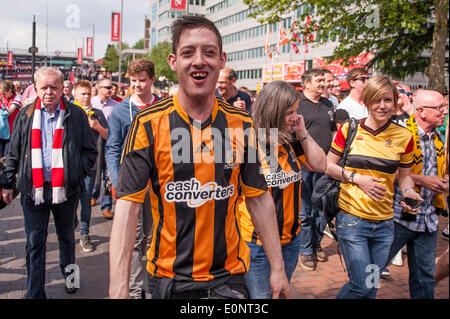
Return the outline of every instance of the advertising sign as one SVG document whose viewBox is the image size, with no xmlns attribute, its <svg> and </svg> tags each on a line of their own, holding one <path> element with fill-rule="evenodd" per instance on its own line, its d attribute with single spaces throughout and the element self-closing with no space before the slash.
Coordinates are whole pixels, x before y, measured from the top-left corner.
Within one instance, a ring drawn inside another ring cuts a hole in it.
<svg viewBox="0 0 450 319">
<path fill-rule="evenodd" d="M 111 41 L 114 42 L 119 42 L 120 40 L 120 13 L 118 12 L 112 12 L 111 29 Z"/>
</svg>

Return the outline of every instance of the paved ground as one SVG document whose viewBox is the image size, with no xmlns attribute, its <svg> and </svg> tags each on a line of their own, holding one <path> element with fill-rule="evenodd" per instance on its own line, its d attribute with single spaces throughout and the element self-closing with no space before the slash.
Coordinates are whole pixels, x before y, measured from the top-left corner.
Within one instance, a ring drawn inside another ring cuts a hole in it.
<svg viewBox="0 0 450 319">
<path fill-rule="evenodd" d="M 96 247 L 96 251 L 85 254 L 77 243 L 76 254 L 76 262 L 80 268 L 81 277 L 80 282 L 80 288 L 76 294 L 70 295 L 66 294 L 58 262 L 58 248 L 53 219 L 50 220 L 47 248 L 47 260 L 46 289 L 47 297 L 53 299 L 102 299 L 107 298 L 109 280 L 108 276 L 109 262 L 108 256 L 109 240 L 112 221 L 102 217 L 99 205 L 93 208 L 91 224 L 91 238 Z M 19 199 L 17 198 L 12 204 L 0 211 L 0 299 L 19 299 L 24 297 L 26 281 L 25 258 L 25 233 Z M 313 272 L 303 270 L 298 266 L 292 278 L 292 297 L 300 299 L 330 299 L 334 298 L 342 285 L 349 279 L 341 266 L 335 242 L 325 236 L 322 247 L 329 257 L 327 262 L 318 264 L 317 270 Z M 392 280 L 382 280 L 377 297 L 381 299 L 409 299 L 408 282 L 408 269 L 406 257 L 404 254 L 404 267 L 390 266 Z M 449 299 L 449 282 L 448 277 L 436 287 L 436 299 Z M 438 257 L 448 246 L 448 242 L 439 236 L 437 251 Z M 447 222 L 447 219 L 441 217 L 440 224 L 440 231 Z M 78 244 L 79 232 L 76 236 Z"/>
</svg>

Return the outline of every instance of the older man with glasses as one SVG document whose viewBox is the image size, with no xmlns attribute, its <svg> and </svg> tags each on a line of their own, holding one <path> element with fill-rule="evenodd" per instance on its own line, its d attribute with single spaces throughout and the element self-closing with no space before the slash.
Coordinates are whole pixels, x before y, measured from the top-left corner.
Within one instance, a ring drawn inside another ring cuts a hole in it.
<svg viewBox="0 0 450 319">
<path fill-rule="evenodd" d="M 411 170 L 416 189 L 424 200 L 416 214 L 404 210 L 400 205 L 402 198 L 401 192 L 397 187 L 394 196 L 394 220 L 395 234 L 389 255 L 388 260 L 392 259 L 406 243 L 407 247 L 409 273 L 409 286 L 411 299 L 430 299 L 434 298 L 435 279 L 434 278 L 439 215 L 445 211 L 447 205 L 445 195 L 449 188 L 448 175 L 444 172 L 445 166 L 445 158 L 444 143 L 435 129 L 442 125 L 448 112 L 443 96 L 439 92 L 428 90 L 420 90 L 413 101 L 413 113 L 406 123 L 406 128 L 413 133 L 414 143 L 414 161 Z"/>
<path fill-rule="evenodd" d="M 101 205 L 102 215 L 108 219 L 113 219 L 112 206 L 112 197 L 110 191 L 110 184 L 106 167 L 104 157 L 105 143 L 103 139 L 98 147 L 99 157 L 98 168 L 91 205 L 94 206 L 97 198 L 100 196 L 100 182 L 102 179 L 104 191 Z M 109 119 L 112 111 L 118 103 L 111 98 L 112 94 L 113 85 L 112 81 L 106 78 L 102 78 L 97 84 L 98 90 L 98 94 L 91 99 L 92 106 L 102 111 L 109 125 Z M 104 177 L 101 177 L 102 173 Z"/>
<path fill-rule="evenodd" d="M 349 115 L 345 119 L 349 118 L 353 118 L 360 119 L 368 117 L 368 111 L 364 103 L 362 98 L 362 94 L 363 88 L 366 82 L 370 78 L 366 69 L 362 68 L 354 68 L 348 72 L 347 76 L 347 80 L 349 85 L 351 89 L 349 95 L 337 106 L 337 110 L 341 110 L 345 111 Z"/>
</svg>

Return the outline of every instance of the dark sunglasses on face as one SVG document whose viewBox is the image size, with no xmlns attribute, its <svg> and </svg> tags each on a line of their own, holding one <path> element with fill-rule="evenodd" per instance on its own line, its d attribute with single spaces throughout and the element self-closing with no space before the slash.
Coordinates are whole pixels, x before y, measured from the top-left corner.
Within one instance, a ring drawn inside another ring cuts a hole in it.
<svg viewBox="0 0 450 319">
<path fill-rule="evenodd" d="M 112 89 L 112 86 L 102 86 L 102 88 L 104 88 L 108 90 Z"/>
</svg>

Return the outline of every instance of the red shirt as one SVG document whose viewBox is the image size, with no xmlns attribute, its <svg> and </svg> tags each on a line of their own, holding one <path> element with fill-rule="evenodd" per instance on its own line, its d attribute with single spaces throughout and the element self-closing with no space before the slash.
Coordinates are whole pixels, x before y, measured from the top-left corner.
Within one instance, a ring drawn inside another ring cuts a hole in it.
<svg viewBox="0 0 450 319">
<path fill-rule="evenodd" d="M 14 105 L 19 106 L 9 115 L 8 119 L 10 134 L 12 134 L 13 126 L 15 118 L 19 112 L 22 107 L 21 102 L 21 97 L 16 94 L 14 95 L 8 99 L 7 99 L 1 95 L 0 96 L 1 100 L 2 98 L 3 103 L 10 112 L 11 107 Z"/>
</svg>

